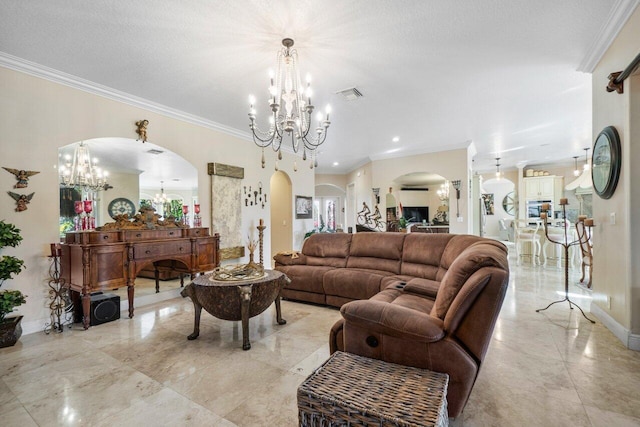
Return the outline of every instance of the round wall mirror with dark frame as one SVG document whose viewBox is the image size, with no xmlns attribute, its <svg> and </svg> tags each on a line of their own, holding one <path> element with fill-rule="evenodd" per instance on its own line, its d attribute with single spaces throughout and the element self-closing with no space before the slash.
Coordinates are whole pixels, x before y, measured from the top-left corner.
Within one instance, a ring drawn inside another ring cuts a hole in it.
<svg viewBox="0 0 640 427">
<path fill-rule="evenodd" d="M 517 203 L 515 196 L 515 192 L 511 191 L 504 196 L 502 203 L 503 209 L 507 214 L 511 216 L 515 216 L 516 213 Z"/>
<path fill-rule="evenodd" d="M 621 166 L 621 148 L 619 135 L 613 126 L 608 126 L 601 131 L 594 144 L 592 156 L 592 169 L 591 169 L 594 191 L 603 199 L 609 199 L 614 194 L 619 178 Z"/>
</svg>

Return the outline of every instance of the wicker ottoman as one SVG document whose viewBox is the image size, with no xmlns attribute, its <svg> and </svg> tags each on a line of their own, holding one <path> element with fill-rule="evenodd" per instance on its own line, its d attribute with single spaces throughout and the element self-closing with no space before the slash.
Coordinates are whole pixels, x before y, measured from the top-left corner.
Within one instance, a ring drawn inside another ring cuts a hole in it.
<svg viewBox="0 0 640 427">
<path fill-rule="evenodd" d="M 321 366 L 312 373 L 298 388 L 297 397 L 299 416 L 299 425 L 305 427 L 362 426 L 448 426 L 448 420 L 446 396 L 449 375 L 421 369 L 393 364 L 343 352 L 336 352 Z"/>
</svg>

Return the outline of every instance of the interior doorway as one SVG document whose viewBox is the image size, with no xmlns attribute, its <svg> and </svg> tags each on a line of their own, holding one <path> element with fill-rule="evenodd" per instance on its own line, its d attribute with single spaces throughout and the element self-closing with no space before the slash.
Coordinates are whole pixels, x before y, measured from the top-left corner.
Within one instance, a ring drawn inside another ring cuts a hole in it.
<svg viewBox="0 0 640 427">
<path fill-rule="evenodd" d="M 270 180 L 270 185 L 271 201 L 270 205 L 271 225 L 271 254 L 273 255 L 283 251 L 291 251 L 293 246 L 293 202 L 292 185 L 290 177 L 284 171 L 277 171 L 272 176 Z"/>
</svg>

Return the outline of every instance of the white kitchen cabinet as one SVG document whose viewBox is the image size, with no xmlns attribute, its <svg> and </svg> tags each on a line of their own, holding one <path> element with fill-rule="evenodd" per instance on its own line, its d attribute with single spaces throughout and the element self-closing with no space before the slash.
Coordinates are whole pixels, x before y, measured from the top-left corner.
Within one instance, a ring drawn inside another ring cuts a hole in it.
<svg viewBox="0 0 640 427">
<path fill-rule="evenodd" d="M 564 177 L 556 176 L 543 176 L 541 177 L 532 177 L 524 178 L 525 190 L 525 196 L 526 200 L 549 200 L 557 204 L 562 196 L 563 194 L 563 185 Z"/>
</svg>

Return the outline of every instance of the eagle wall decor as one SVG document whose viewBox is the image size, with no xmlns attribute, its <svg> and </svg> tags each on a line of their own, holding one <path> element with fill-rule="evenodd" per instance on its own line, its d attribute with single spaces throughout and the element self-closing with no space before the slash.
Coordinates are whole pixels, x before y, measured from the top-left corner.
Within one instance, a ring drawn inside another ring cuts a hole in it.
<svg viewBox="0 0 640 427">
<path fill-rule="evenodd" d="M 2 168 L 15 175 L 17 182 L 13 188 L 27 188 L 28 186 L 29 177 L 34 175 L 40 173 L 39 171 L 32 171 L 10 168 L 4 167 Z"/>
</svg>

